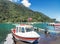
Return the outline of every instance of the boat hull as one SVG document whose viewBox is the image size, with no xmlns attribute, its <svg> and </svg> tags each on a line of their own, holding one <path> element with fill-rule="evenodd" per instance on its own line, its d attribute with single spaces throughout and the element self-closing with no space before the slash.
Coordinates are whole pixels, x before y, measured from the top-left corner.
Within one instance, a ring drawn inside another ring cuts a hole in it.
<svg viewBox="0 0 60 44">
<path fill-rule="evenodd" d="M 33 43 L 34 41 L 40 39 L 38 38 L 34 38 L 22 37 L 17 35 L 13 33 L 14 38 L 17 40 L 28 42 Z"/>
</svg>

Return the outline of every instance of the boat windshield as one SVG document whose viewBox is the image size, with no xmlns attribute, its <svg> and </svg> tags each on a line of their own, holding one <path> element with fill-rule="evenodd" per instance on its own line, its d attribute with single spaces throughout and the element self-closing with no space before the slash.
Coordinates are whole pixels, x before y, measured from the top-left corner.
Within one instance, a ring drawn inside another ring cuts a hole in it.
<svg viewBox="0 0 60 44">
<path fill-rule="evenodd" d="M 22 29 L 23 34 L 25 31 L 23 26 Z"/>
<path fill-rule="evenodd" d="M 33 30 L 33 28 L 26 28 L 26 32 L 34 31 Z"/>
</svg>

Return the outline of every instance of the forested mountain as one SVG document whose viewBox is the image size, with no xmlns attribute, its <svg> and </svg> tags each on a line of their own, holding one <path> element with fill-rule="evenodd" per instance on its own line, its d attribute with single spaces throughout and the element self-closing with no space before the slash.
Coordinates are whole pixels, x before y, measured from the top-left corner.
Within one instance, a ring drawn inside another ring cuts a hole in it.
<svg viewBox="0 0 60 44">
<path fill-rule="evenodd" d="M 34 11 L 26 7 L 21 4 L 17 4 L 6 0 L 0 0 L 0 23 L 5 22 L 22 22 L 20 21 L 24 22 L 28 22 L 27 21 L 28 18 L 32 18 L 32 22 L 53 22 L 54 20 L 43 14 L 44 13 Z"/>
</svg>

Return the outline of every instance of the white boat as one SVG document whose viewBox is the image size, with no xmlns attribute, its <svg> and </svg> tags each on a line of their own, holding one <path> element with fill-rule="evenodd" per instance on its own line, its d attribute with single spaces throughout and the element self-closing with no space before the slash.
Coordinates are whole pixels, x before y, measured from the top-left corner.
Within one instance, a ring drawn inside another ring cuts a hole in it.
<svg viewBox="0 0 60 44">
<path fill-rule="evenodd" d="M 40 35 L 35 32 L 33 26 L 31 25 L 19 24 L 21 25 L 17 25 L 16 28 L 15 28 L 11 30 L 13 35 L 15 39 L 24 41 L 32 43 L 36 40 L 38 40 L 40 37 Z"/>
<path fill-rule="evenodd" d="M 54 26 L 54 30 L 47 30 L 50 32 L 56 33 L 60 33 L 60 23 L 50 23 L 48 25 L 50 26 Z"/>
<path fill-rule="evenodd" d="M 47 25 L 56 26 L 60 26 L 60 23 L 50 23 Z"/>
</svg>

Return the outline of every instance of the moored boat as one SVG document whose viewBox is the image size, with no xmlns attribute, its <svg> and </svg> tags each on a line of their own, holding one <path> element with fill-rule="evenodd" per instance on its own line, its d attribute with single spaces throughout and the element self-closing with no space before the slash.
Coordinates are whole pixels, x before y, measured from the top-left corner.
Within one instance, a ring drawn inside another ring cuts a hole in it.
<svg viewBox="0 0 60 44">
<path fill-rule="evenodd" d="M 15 28 L 11 30 L 13 35 L 16 40 L 20 40 L 32 43 L 36 40 L 38 40 L 40 37 L 40 35 L 35 32 L 33 26 L 31 25 L 19 24 L 21 25 L 17 25 L 16 28 Z"/>
<path fill-rule="evenodd" d="M 47 25 L 56 26 L 60 26 L 60 23 L 50 23 Z"/>
<path fill-rule="evenodd" d="M 54 29 L 50 30 L 47 31 L 55 33 L 60 33 L 60 23 L 49 23 L 48 26 L 53 26 Z"/>
</svg>

